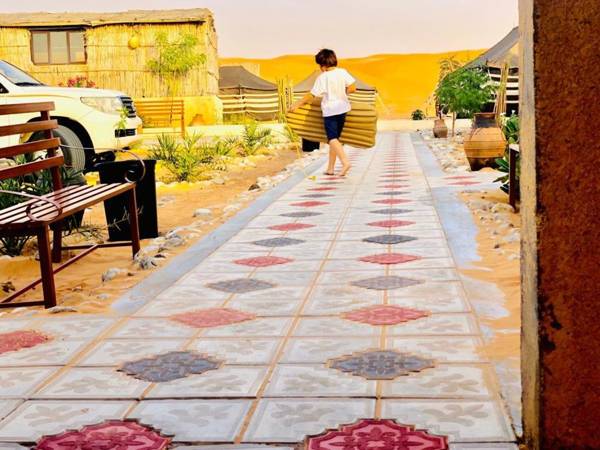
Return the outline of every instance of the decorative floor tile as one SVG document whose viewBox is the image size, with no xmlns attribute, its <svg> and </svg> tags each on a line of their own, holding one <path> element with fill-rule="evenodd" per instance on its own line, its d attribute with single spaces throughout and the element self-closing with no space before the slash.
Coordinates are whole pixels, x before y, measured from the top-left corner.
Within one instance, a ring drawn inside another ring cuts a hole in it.
<svg viewBox="0 0 600 450">
<path fill-rule="evenodd" d="M 386 209 L 382 209 L 378 210 L 370 211 L 371 214 L 391 215 L 400 214 L 406 214 L 412 212 L 412 210 L 407 209 L 393 208 L 390 208 Z"/>
<path fill-rule="evenodd" d="M 377 200 L 372 202 L 372 203 L 388 205 L 393 205 L 398 204 L 407 203 L 411 202 L 411 200 L 401 199 L 383 199 L 381 200 Z"/>
<path fill-rule="evenodd" d="M 182 339 L 143 339 L 123 339 L 102 341 L 78 364 L 85 366 L 114 366 L 136 359 L 148 358 L 157 354 L 170 352 L 179 350 L 184 347 L 186 340 Z"/>
<path fill-rule="evenodd" d="M 103 318 L 93 318 L 83 315 L 69 315 L 66 317 L 55 317 L 38 320 L 34 322 L 34 328 L 47 336 L 51 336 L 55 339 L 84 339 L 96 337 L 114 323 L 113 319 Z"/>
<path fill-rule="evenodd" d="M 411 236 L 395 235 L 388 234 L 386 235 L 381 235 L 367 238 L 363 239 L 364 242 L 375 243 L 387 245 L 391 245 L 413 241 L 419 239 Z"/>
<path fill-rule="evenodd" d="M 413 374 L 409 377 L 402 377 L 395 380 L 383 383 L 383 397 L 388 398 L 392 397 L 403 398 L 447 398 L 461 399 L 465 398 L 478 399 L 491 399 L 493 394 L 489 387 L 495 385 L 491 374 L 491 367 L 483 365 L 476 366 L 454 365 L 437 365 L 435 368 L 423 371 L 417 374 Z"/>
<path fill-rule="evenodd" d="M 267 267 L 275 265 L 282 265 L 293 261 L 294 259 L 271 256 L 261 256 L 252 258 L 240 259 L 233 261 L 235 264 L 248 266 L 253 267 Z"/>
<path fill-rule="evenodd" d="M 301 195 L 301 197 L 306 198 L 311 198 L 315 199 L 322 198 L 328 198 L 333 196 L 331 195 L 324 194 L 320 194 L 316 193 L 318 194 L 309 194 Z"/>
<path fill-rule="evenodd" d="M 330 187 L 321 187 L 317 188 L 311 188 L 307 190 L 310 191 L 323 192 L 326 191 L 333 191 L 337 189 L 338 188 Z"/>
<path fill-rule="evenodd" d="M 381 192 L 376 194 L 376 195 L 387 196 L 391 196 L 406 195 L 410 193 L 406 191 L 384 191 L 386 192 Z"/>
<path fill-rule="evenodd" d="M 152 382 L 166 382 L 186 377 L 193 374 L 201 374 L 207 371 L 218 369 L 223 361 L 218 361 L 205 355 L 201 355 L 187 351 L 179 351 L 159 355 L 149 358 L 124 363 L 118 370 L 128 375 L 140 380 Z"/>
<path fill-rule="evenodd" d="M 242 308 L 246 311 L 262 316 L 287 316 L 294 315 L 301 305 L 302 301 L 301 299 L 295 299 L 263 298 L 243 299 L 235 298 L 228 302 L 228 306 L 234 308 Z"/>
<path fill-rule="evenodd" d="M 294 337 L 341 337 L 345 336 L 352 337 L 371 337 L 380 335 L 380 329 L 374 327 L 365 323 L 354 322 L 337 318 L 327 317 L 306 317 L 301 319 L 294 331 Z"/>
<path fill-rule="evenodd" d="M 479 330 L 473 316 L 466 314 L 440 314 L 438 313 L 415 322 L 405 323 L 401 325 L 388 327 L 387 332 L 388 336 L 433 336 L 452 335 L 456 336 L 461 335 L 479 335 Z"/>
<path fill-rule="evenodd" d="M 383 220 L 385 221 L 380 221 L 368 223 L 367 225 L 375 227 L 388 228 L 393 228 L 406 226 L 413 225 L 416 223 L 412 221 L 400 220 Z"/>
<path fill-rule="evenodd" d="M 230 293 L 245 293 L 254 291 L 263 290 L 275 287 L 275 285 L 264 281 L 246 278 L 230 280 L 206 284 L 206 286 L 212 289 Z"/>
<path fill-rule="evenodd" d="M 304 202 L 292 203 L 291 206 L 300 207 L 308 207 L 306 208 L 321 206 L 330 204 L 328 203 L 330 202 L 316 201 L 306 201 Z"/>
<path fill-rule="evenodd" d="M 353 422 L 363 417 L 373 417 L 375 401 L 367 399 L 332 399 L 304 398 L 302 399 L 264 399 L 259 402 L 258 408 L 253 416 L 248 430 L 244 438 L 245 442 L 301 442 L 305 436 L 317 434 L 327 428 L 336 427 L 341 423 L 348 423 Z"/>
<path fill-rule="evenodd" d="M 225 361 L 228 365 L 237 364 L 248 364 L 269 365 L 273 359 L 276 351 L 280 343 L 280 338 L 270 338 L 266 339 L 254 338 L 211 338 L 203 337 L 198 339 L 191 344 L 190 348 L 200 353 L 209 354 L 216 358 Z"/>
<path fill-rule="evenodd" d="M 350 283 L 354 286 L 377 290 L 386 290 L 404 288 L 423 283 L 422 281 L 406 278 L 394 276 L 384 276 L 380 277 L 376 277 L 357 281 Z"/>
<path fill-rule="evenodd" d="M 401 349 L 404 351 L 416 353 L 425 357 L 433 359 L 439 362 L 458 363 L 469 363 L 484 362 L 484 357 L 480 353 L 480 349 L 482 342 L 480 338 L 463 336 L 457 337 L 445 335 L 443 339 L 433 336 L 426 337 L 390 337 L 387 341 L 387 347 L 393 349 Z"/>
<path fill-rule="evenodd" d="M 34 330 L 19 330 L 6 333 L 0 333 L 0 355 L 10 352 L 18 351 L 24 349 L 31 348 L 51 340 L 51 337 Z"/>
<path fill-rule="evenodd" d="M 256 245 L 266 247 L 283 247 L 300 244 L 306 241 L 301 240 L 283 237 L 279 237 L 281 238 L 276 238 L 261 240 L 253 242 Z"/>
<path fill-rule="evenodd" d="M 401 264 L 421 259 L 420 257 L 411 255 L 396 253 L 386 253 L 384 254 L 380 254 L 367 256 L 359 258 L 360 261 L 374 264 L 385 265 L 390 265 Z"/>
<path fill-rule="evenodd" d="M 481 184 L 480 182 L 476 182 L 465 181 L 461 182 L 449 183 L 450 185 L 463 186 L 467 186 Z"/>
<path fill-rule="evenodd" d="M 33 347 L 23 348 L 17 351 L 10 351 L 0 355 L 0 367 L 52 366 L 59 366 L 65 364 L 74 357 L 87 345 L 89 341 L 77 340 L 52 340 L 37 345 Z"/>
<path fill-rule="evenodd" d="M 329 359 L 338 357 L 342 354 L 350 354 L 379 347 L 380 343 L 380 337 L 378 336 L 359 338 L 337 337 L 301 338 L 293 338 L 289 340 L 281 360 L 281 363 L 325 364 Z"/>
<path fill-rule="evenodd" d="M 302 218 L 318 216 L 324 214 L 319 212 L 305 211 L 299 211 L 301 212 L 296 212 L 286 213 L 280 214 L 280 216 L 296 218 Z"/>
<path fill-rule="evenodd" d="M 57 370 L 57 368 L 42 368 L 38 367 L 32 368 L 0 368 L 0 403 L 4 402 L 6 398 L 22 398 L 27 396 L 31 393 Z"/>
<path fill-rule="evenodd" d="M 195 330 L 184 325 L 177 325 L 163 317 L 158 318 L 130 318 L 119 328 L 114 333 L 110 335 L 111 338 L 132 339 L 138 338 L 141 336 L 152 339 L 161 338 L 184 338 L 192 336 L 195 332 Z"/>
<path fill-rule="evenodd" d="M 290 365 L 278 365 L 269 383 L 265 397 L 300 397 L 304 396 L 325 397 L 369 397 L 375 395 L 375 382 L 351 376 L 342 376 L 338 373 L 322 366 Z"/>
<path fill-rule="evenodd" d="M 370 450 L 374 448 L 395 449 L 406 449 L 410 448 L 426 450 L 448 450 L 448 440 L 446 436 L 436 436 L 424 430 L 416 430 L 414 426 L 400 424 L 393 420 L 387 419 L 363 419 L 353 424 L 341 426 L 335 429 L 328 430 L 319 435 L 306 437 L 305 450 L 335 450 L 341 448 L 348 450 Z"/>
<path fill-rule="evenodd" d="M 419 319 L 429 316 L 429 312 L 418 310 L 386 305 L 376 305 L 345 313 L 341 316 L 345 319 L 372 325 L 394 325 Z"/>
<path fill-rule="evenodd" d="M 382 417 L 395 417 L 400 422 L 412 422 L 421 428 L 425 428 L 439 434 L 444 434 L 449 436 L 450 441 L 473 442 L 489 441 L 493 442 L 504 441 L 509 442 L 515 439 L 505 418 L 500 405 L 492 401 L 456 401 L 441 400 L 437 401 L 429 400 L 386 400 L 383 402 Z"/>
<path fill-rule="evenodd" d="M 121 418 L 133 403 L 129 401 L 98 400 L 72 401 L 45 400 L 41 401 L 28 401 L 23 404 L 0 424 L 0 441 L 4 440 L 22 442 L 34 442 L 45 435 L 57 434 L 69 429 L 77 429 L 83 426 L 93 424 L 112 419 Z"/>
<path fill-rule="evenodd" d="M 281 336 L 286 334 L 291 324 L 291 318 L 259 318 L 252 321 L 209 329 L 204 332 L 202 336 L 213 337 L 262 337 Z"/>
<path fill-rule="evenodd" d="M 170 319 L 195 328 L 206 328 L 232 324 L 255 319 L 255 315 L 232 309 L 226 308 L 212 308 L 208 309 L 187 312 L 182 314 L 171 316 Z"/>
<path fill-rule="evenodd" d="M 37 443 L 35 450 L 86 449 L 153 450 L 162 450 L 166 449 L 171 440 L 150 427 L 144 426 L 132 421 L 124 421 L 110 420 L 99 424 L 85 426 L 79 430 L 68 431 L 52 436 L 45 436 Z"/>
<path fill-rule="evenodd" d="M 404 184 L 386 184 L 388 185 L 384 185 L 381 187 L 388 189 L 401 189 L 409 187 L 408 185 Z"/>
<path fill-rule="evenodd" d="M 305 229 L 314 227 L 316 225 L 301 223 L 288 223 L 290 224 L 277 225 L 269 227 L 268 228 L 272 230 L 281 231 L 293 231 Z"/>
<path fill-rule="evenodd" d="M 406 376 L 413 372 L 419 372 L 425 369 L 434 367 L 434 360 L 423 358 L 416 355 L 408 354 L 387 350 L 373 350 L 340 357 L 329 361 L 329 367 L 348 373 L 368 379 L 379 380 L 392 380 L 400 376 Z"/>
<path fill-rule="evenodd" d="M 251 405 L 251 400 L 154 400 L 140 402 L 128 416 L 139 419 L 143 423 L 150 423 L 155 427 L 159 429 L 166 435 L 173 436 L 173 441 L 226 442 L 233 442 Z"/>
<path fill-rule="evenodd" d="M 111 368 L 71 368 L 65 372 L 58 378 L 45 387 L 33 397 L 37 399 L 102 399 L 106 398 L 123 399 L 138 399 L 149 385 L 147 381 L 142 381 L 118 372 Z"/>
<path fill-rule="evenodd" d="M 259 366 L 245 367 L 239 366 L 225 366 L 217 371 L 208 372 L 200 376 L 193 376 L 159 384 L 152 389 L 146 397 L 147 399 L 170 398 L 199 398 L 252 397 L 256 395 L 267 373 L 267 366 Z"/>
</svg>

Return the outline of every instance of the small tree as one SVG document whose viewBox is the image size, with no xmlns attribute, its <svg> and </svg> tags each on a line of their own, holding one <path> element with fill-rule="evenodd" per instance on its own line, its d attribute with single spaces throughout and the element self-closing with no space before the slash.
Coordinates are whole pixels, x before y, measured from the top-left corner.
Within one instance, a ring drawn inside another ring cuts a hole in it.
<svg viewBox="0 0 600 450">
<path fill-rule="evenodd" d="M 435 95 L 438 104 L 442 110 L 448 110 L 452 112 L 453 116 L 452 134 L 455 135 L 455 125 L 457 114 L 471 118 L 477 112 L 481 111 L 484 105 L 492 101 L 497 88 L 491 81 L 489 74 L 480 68 L 472 68 L 468 69 L 462 68 L 446 75 L 437 87 Z"/>
<path fill-rule="evenodd" d="M 150 71 L 151 71 L 167 82 L 168 95 L 173 97 L 179 93 L 180 81 L 193 69 L 206 62 L 206 55 L 197 52 L 198 38 L 191 34 L 184 34 L 171 41 L 168 38 L 166 33 L 161 32 L 156 34 L 156 45 L 158 52 L 158 57 L 154 59 L 150 59 L 147 64 Z"/>
</svg>

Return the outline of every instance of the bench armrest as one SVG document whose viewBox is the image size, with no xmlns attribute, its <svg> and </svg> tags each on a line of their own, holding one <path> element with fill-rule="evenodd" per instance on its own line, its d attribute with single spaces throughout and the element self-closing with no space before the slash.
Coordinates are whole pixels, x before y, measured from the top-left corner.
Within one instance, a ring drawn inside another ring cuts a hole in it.
<svg viewBox="0 0 600 450">
<path fill-rule="evenodd" d="M 55 201 L 43 197 L 16 191 L 0 190 L 0 193 L 18 196 L 36 200 L 36 201 L 29 204 L 26 209 L 25 212 L 29 219 L 34 222 L 40 222 L 41 220 L 37 217 L 31 213 L 31 209 L 35 206 L 39 205 L 39 202 L 47 203 L 51 205 L 56 211 L 55 215 L 52 219 L 61 215 L 63 210 L 63 208 Z"/>
</svg>

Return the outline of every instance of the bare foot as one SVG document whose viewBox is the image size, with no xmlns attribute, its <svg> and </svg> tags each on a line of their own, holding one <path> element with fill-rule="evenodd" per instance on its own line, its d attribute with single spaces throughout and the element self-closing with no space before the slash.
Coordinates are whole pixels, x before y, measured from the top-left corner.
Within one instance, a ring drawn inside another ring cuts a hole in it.
<svg viewBox="0 0 600 450">
<path fill-rule="evenodd" d="M 350 164 L 349 164 L 342 167 L 342 170 L 339 175 L 343 177 L 344 176 L 349 172 L 352 167 Z"/>
</svg>

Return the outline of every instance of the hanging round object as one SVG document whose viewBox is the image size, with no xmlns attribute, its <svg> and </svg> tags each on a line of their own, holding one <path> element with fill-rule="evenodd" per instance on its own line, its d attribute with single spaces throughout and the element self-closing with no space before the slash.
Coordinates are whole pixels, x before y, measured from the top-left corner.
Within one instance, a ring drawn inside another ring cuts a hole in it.
<svg viewBox="0 0 600 450">
<path fill-rule="evenodd" d="M 128 47 L 133 50 L 137 49 L 140 45 L 140 41 L 138 36 L 136 35 L 130 38 L 128 42 Z"/>
</svg>

